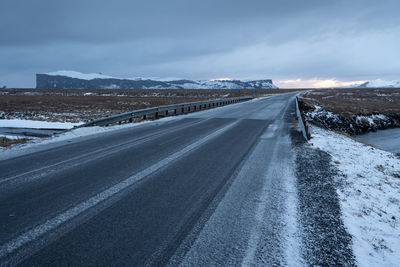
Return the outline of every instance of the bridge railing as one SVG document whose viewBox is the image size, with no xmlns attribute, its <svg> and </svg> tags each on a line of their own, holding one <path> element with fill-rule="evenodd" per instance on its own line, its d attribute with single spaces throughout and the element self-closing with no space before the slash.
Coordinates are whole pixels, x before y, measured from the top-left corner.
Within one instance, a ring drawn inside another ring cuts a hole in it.
<svg viewBox="0 0 400 267">
<path fill-rule="evenodd" d="M 217 107 L 240 102 L 249 100 L 254 98 L 249 96 L 242 96 L 244 97 L 229 98 L 225 98 L 213 100 L 193 102 L 177 104 L 170 105 L 166 105 L 143 109 L 130 111 L 124 113 L 118 114 L 103 118 L 92 120 L 77 127 L 103 126 L 106 126 L 117 123 L 129 122 L 133 122 L 134 119 L 142 117 L 144 119 L 151 115 L 157 120 L 160 116 L 165 116 L 181 114 Z"/>
<path fill-rule="evenodd" d="M 311 135 L 304 115 L 301 110 L 299 106 L 298 97 L 296 97 L 296 112 L 298 119 L 299 126 L 305 139 L 308 140 L 312 139 L 311 138 Z"/>
</svg>

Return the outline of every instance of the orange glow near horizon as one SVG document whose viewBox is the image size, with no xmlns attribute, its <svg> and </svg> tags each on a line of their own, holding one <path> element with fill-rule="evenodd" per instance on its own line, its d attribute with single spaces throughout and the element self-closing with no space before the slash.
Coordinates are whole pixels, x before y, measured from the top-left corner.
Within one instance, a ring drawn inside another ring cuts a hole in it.
<svg viewBox="0 0 400 267">
<path fill-rule="evenodd" d="M 297 79 L 279 80 L 274 82 L 278 87 L 283 88 L 321 88 L 340 87 L 351 86 L 349 85 L 360 84 L 361 84 L 367 81 L 349 81 L 351 82 L 343 81 L 339 81 L 335 79 L 322 79 L 314 78 L 316 79 L 311 79 L 305 80 L 301 79 Z"/>
</svg>

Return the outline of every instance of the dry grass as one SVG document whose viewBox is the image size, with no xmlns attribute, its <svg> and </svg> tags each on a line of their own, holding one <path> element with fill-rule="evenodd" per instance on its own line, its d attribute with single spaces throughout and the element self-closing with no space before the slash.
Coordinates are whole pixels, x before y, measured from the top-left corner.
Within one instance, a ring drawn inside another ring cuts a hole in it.
<svg viewBox="0 0 400 267">
<path fill-rule="evenodd" d="M 177 90 L 132 90 L 105 90 L 57 89 L 0 89 L 0 118 L 17 118 L 43 120 L 76 122 L 89 120 L 123 112 L 162 105 L 173 104 L 206 100 L 227 97 L 235 97 L 252 95 L 252 90 L 189 90 L 185 89 Z M 259 95 L 291 92 L 292 90 L 261 89 L 256 91 Z"/>
<path fill-rule="evenodd" d="M 30 140 L 29 138 L 25 138 L 11 139 L 4 137 L 0 137 L 0 147 L 8 147 L 15 144 L 19 144 L 24 143 Z"/>
<path fill-rule="evenodd" d="M 301 96 L 301 100 L 307 103 L 322 106 L 328 111 L 345 116 L 356 115 L 388 114 L 400 114 L 400 89 L 326 89 L 322 90 L 314 90 Z"/>
</svg>

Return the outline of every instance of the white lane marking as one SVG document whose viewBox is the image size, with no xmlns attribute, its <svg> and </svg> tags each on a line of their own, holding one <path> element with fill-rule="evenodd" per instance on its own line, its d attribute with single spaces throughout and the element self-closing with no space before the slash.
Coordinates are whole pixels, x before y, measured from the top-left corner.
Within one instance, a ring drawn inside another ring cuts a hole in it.
<svg viewBox="0 0 400 267">
<path fill-rule="evenodd" d="M 233 127 L 241 121 L 238 120 L 212 133 L 166 158 L 138 173 L 117 184 L 79 204 L 76 206 L 66 211 L 38 226 L 24 233 L 0 247 L 0 259 L 8 255 L 17 249 L 34 240 L 46 233 L 54 229 L 60 225 L 72 219 L 87 210 L 118 193 L 140 180 L 172 162 L 187 153 L 199 147 L 208 141 L 220 135 Z"/>
<path fill-rule="evenodd" d="M 43 167 L 33 170 L 0 180 L 0 185 L 9 181 L 17 179 L 28 175 L 33 173 L 40 172 L 39 177 L 46 175 L 45 170 L 71 162 L 75 160 L 84 159 L 92 155 L 98 155 L 101 153 L 100 158 L 108 155 L 119 152 L 121 149 L 117 149 L 119 148 L 126 149 L 136 145 L 144 143 L 156 138 L 165 134 L 171 133 L 178 130 L 209 120 L 209 119 L 197 121 L 193 123 L 189 123 L 166 130 L 161 130 L 151 135 L 145 136 L 132 141 L 129 141 L 125 143 L 119 144 L 114 145 L 76 156 L 63 161 L 59 162 Z M 74 167 L 83 163 L 86 163 L 92 160 L 99 158 L 100 157 L 93 157 L 88 160 L 81 161 L 69 167 Z M 130 147 L 126 147 L 126 145 L 131 145 Z M 66 168 L 61 168 L 56 170 L 64 169 Z M 108 153 L 102 153 L 106 151 Z"/>
</svg>

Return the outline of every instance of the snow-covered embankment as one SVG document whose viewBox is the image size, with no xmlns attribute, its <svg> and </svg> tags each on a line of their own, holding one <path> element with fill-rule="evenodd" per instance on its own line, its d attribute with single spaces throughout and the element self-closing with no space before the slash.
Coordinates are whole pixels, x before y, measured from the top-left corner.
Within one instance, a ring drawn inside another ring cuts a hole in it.
<svg viewBox="0 0 400 267">
<path fill-rule="evenodd" d="M 330 154 L 334 165 L 338 168 L 340 174 L 338 178 L 345 184 L 338 191 L 344 224 L 352 236 L 354 254 L 359 266 L 397 266 L 400 261 L 400 159 L 393 154 L 356 141 L 344 135 L 312 126 L 311 129 L 312 137 L 310 141 L 313 146 Z"/>
</svg>

